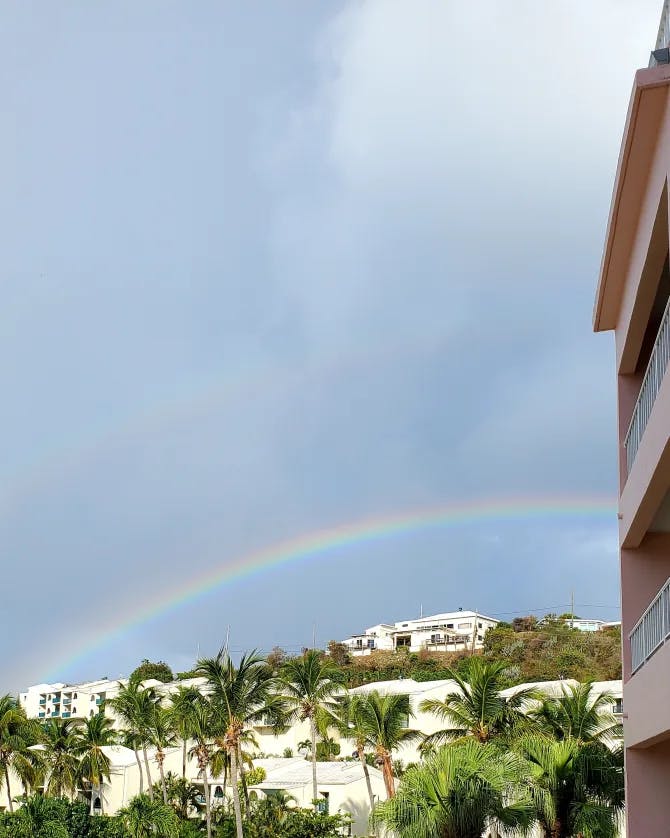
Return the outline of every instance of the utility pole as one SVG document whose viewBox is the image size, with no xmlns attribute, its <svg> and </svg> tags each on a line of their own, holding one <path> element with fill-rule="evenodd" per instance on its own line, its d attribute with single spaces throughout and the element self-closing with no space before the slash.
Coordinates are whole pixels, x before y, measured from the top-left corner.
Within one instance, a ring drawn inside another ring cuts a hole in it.
<svg viewBox="0 0 670 838">
<path fill-rule="evenodd" d="M 312 650 L 316 649 L 316 625 L 314 622 L 313 627 L 313 638 Z"/>
<path fill-rule="evenodd" d="M 574 591 L 571 591 L 571 628 L 574 629 Z"/>
</svg>

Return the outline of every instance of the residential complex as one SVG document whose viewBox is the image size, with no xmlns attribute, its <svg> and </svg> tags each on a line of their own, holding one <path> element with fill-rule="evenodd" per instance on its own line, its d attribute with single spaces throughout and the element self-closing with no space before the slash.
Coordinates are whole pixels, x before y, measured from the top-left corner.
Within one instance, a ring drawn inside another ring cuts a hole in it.
<svg viewBox="0 0 670 838">
<path fill-rule="evenodd" d="M 267 723 L 254 724 L 254 766 L 265 768 L 265 780 L 251 787 L 261 797 L 281 790 L 288 792 L 300 805 L 309 806 L 312 799 L 311 763 L 304 758 L 309 754 L 304 743 L 310 739 L 309 721 L 296 719 L 286 731 L 276 735 Z M 341 738 L 334 728 L 328 733 L 341 747 L 339 761 L 317 763 L 317 786 L 322 811 L 349 813 L 353 819 L 353 834 L 365 834 L 370 813 L 370 802 L 362 768 L 355 756 L 355 741 Z M 398 680 L 372 683 L 350 690 L 354 694 L 376 690 L 383 694 L 408 694 L 412 716 L 406 719 L 406 725 L 425 734 L 434 733 L 445 726 L 445 722 L 433 714 L 420 709 L 421 701 L 429 698 L 441 700 L 458 687 L 451 679 L 420 682 L 407 678 Z M 93 812 L 115 813 L 140 792 L 140 773 L 134 752 L 126 747 L 102 746 L 111 763 L 110 779 L 94 790 L 91 802 Z M 116 692 L 121 682 L 102 681 L 78 685 L 38 685 L 21 694 L 22 701 L 37 699 L 39 709 L 39 696 L 60 695 L 62 704 L 64 694 L 77 694 L 77 707 L 83 706 L 78 696 L 100 693 L 103 684 L 108 697 Z M 167 705 L 171 694 L 180 686 L 194 686 L 205 692 L 207 684 L 204 679 L 198 678 L 164 684 L 153 680 L 142 682 L 163 695 Z M 610 695 L 612 712 L 621 715 L 621 681 L 594 683 L 594 693 Z M 182 768 L 182 748 L 177 746 L 164 749 L 164 771 L 180 775 Z M 503 696 L 528 686 L 535 686 L 549 696 L 561 694 L 570 681 L 554 681 L 533 685 L 524 684 L 504 691 Z M 223 801 L 224 793 L 222 777 L 213 775 L 210 768 L 206 778 L 213 804 Z M 420 759 L 417 740 L 397 750 L 393 755 L 406 765 Z M 382 772 L 371 766 L 369 770 L 373 795 L 378 801 L 386 797 Z M 196 757 L 190 754 L 187 762 L 186 775 L 191 783 L 202 786 L 203 780 Z M 147 757 L 152 767 L 156 764 L 156 751 L 148 746 Z M 115 718 L 103 701 L 95 712 L 104 712 Z M 20 787 L 19 777 L 12 777 L 12 787 Z"/>
<path fill-rule="evenodd" d="M 377 650 L 390 651 L 405 649 L 411 652 L 417 652 L 424 649 L 450 652 L 482 649 L 485 632 L 498 623 L 496 619 L 482 615 L 477 612 L 459 610 L 455 612 L 450 612 L 387 624 L 379 624 L 366 629 L 364 633 L 351 636 L 343 642 L 352 655 L 367 655 Z"/>
<path fill-rule="evenodd" d="M 594 312 L 594 330 L 615 332 L 618 403 L 619 473 L 619 523 L 622 608 L 624 723 L 628 835 L 634 838 L 668 834 L 670 767 L 670 642 L 670 555 L 670 325 L 669 200 L 670 153 L 670 8 L 666 1 L 656 46 L 649 67 L 635 74 L 616 175 Z"/>
<path fill-rule="evenodd" d="M 44 683 L 29 687 L 27 691 L 20 694 L 19 699 L 29 717 L 42 719 L 59 718 L 81 718 L 93 716 L 100 710 L 106 699 L 115 695 L 119 687 L 119 682 L 103 679 L 75 685 L 69 685 L 62 683 L 48 684 Z"/>
</svg>

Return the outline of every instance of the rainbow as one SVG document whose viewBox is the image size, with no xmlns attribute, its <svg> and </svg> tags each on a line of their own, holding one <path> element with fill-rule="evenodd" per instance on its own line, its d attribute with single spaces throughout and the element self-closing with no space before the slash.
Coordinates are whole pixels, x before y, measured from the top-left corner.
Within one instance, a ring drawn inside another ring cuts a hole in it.
<svg viewBox="0 0 670 838">
<path fill-rule="evenodd" d="M 47 680 L 57 680 L 55 673 L 72 667 L 93 652 L 120 639 L 127 633 L 152 620 L 218 589 L 242 579 L 247 579 L 270 569 L 309 560 L 322 559 L 343 550 L 431 530 L 448 529 L 492 522 L 563 519 L 571 521 L 601 519 L 616 525 L 616 501 L 610 497 L 567 497 L 533 498 L 522 497 L 499 500 L 473 500 L 465 502 L 444 504 L 348 522 L 295 537 L 228 560 L 174 589 L 161 591 L 153 599 L 122 619 L 101 627 L 92 638 L 55 663 Z"/>
</svg>

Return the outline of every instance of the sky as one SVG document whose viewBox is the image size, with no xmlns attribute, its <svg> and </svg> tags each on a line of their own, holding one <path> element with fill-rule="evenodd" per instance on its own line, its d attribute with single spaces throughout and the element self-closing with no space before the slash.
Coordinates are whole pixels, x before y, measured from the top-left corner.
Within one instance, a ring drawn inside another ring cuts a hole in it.
<svg viewBox="0 0 670 838">
<path fill-rule="evenodd" d="M 659 23 L 661 0 L 520 0 L 461 3 L 450 0 L 284 0 L 275 3 L 167 0 L 32 2 L 6 4 L 0 26 L 0 78 L 6 120 L 0 141 L 0 384 L 4 443 L 0 460 L 0 552 L 3 572 L 0 690 L 44 681 L 118 677 L 147 656 L 187 670 L 197 655 L 215 653 L 229 633 L 231 650 L 322 645 L 378 623 L 463 607 L 502 617 L 568 609 L 573 590 L 578 614 L 616 619 L 618 598 L 616 515 L 486 517 L 462 526 L 423 529 L 282 564 L 163 610 L 194 581 L 249 554 L 324 528 L 431 507 L 519 498 L 613 499 L 617 486 L 613 336 L 592 334 L 591 314 L 621 134 L 635 69 L 646 65 Z"/>
</svg>

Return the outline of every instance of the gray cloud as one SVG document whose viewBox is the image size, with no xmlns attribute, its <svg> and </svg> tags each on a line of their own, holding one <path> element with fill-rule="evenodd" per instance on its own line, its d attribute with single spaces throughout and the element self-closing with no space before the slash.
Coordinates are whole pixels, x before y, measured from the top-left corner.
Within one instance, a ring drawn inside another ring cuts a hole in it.
<svg viewBox="0 0 670 838">
<path fill-rule="evenodd" d="M 610 341 L 590 334 L 590 312 L 619 141 L 634 68 L 644 64 L 657 22 L 658 3 L 562 3 L 464 4 L 366 0 L 326 7 L 298 2 L 265 7 L 262 19 L 246 5 L 150 3 L 105 9 L 83 4 L 13 9 L 0 52 L 13 128 L 1 141 L 0 248 L 3 255 L 0 375 L 7 454 L 0 463 L 0 540 L 9 595 L 4 619 L 21 630 L 4 633 L 2 685 L 15 688 L 46 676 L 116 676 L 147 654 L 186 667 L 197 649 L 215 650 L 230 624 L 235 647 L 308 644 L 315 621 L 321 641 L 419 610 L 475 606 L 498 614 L 566 603 L 573 584 L 580 604 L 613 617 L 617 600 L 615 521 L 488 521 L 359 546 L 238 581 L 89 650 L 106 627 L 123 624 L 195 577 L 268 544 L 339 523 L 438 503 L 510 495 L 615 495 L 614 389 Z"/>
</svg>

